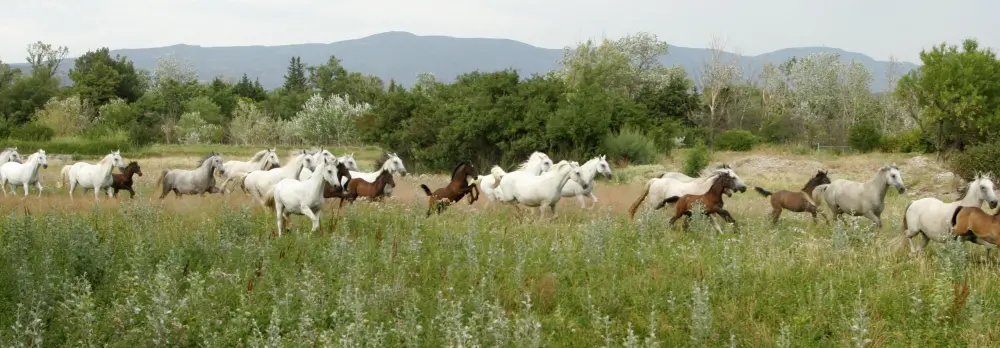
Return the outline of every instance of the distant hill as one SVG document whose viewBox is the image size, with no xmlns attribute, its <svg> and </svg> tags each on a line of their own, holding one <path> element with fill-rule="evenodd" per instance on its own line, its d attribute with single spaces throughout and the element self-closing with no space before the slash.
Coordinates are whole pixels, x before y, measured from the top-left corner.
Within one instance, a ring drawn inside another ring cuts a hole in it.
<svg viewBox="0 0 1000 348">
<path fill-rule="evenodd" d="M 362 38 L 325 44 L 305 44 L 270 46 L 206 47 L 181 44 L 155 48 L 111 50 L 112 55 L 119 54 L 127 57 L 140 68 L 151 70 L 155 67 L 156 58 L 173 53 L 191 61 L 203 80 L 210 80 L 216 76 L 239 78 L 245 73 L 252 78 L 258 78 L 265 88 L 271 89 L 281 85 L 290 57 L 299 55 L 304 63 L 310 65 L 323 64 L 332 54 L 339 58 L 346 69 L 378 76 L 386 81 L 393 79 L 407 86 L 415 84 L 418 72 L 432 72 L 439 81 L 450 82 L 460 74 L 477 70 L 492 71 L 513 68 L 525 77 L 535 73 L 543 74 L 560 66 L 556 63 L 562 56 L 562 49 L 541 48 L 509 39 L 460 38 L 444 36 L 420 36 L 405 32 L 386 32 Z M 886 86 L 886 74 L 888 62 L 876 60 L 863 54 L 825 47 L 804 47 L 784 49 L 755 56 L 738 56 L 746 72 L 760 73 L 766 63 L 778 64 L 793 56 L 802 56 L 823 52 L 837 52 L 844 61 L 861 61 L 873 74 L 872 91 L 882 91 Z M 706 49 L 670 46 L 669 53 L 660 59 L 666 66 L 681 65 L 693 76 L 710 56 L 710 51 Z M 64 76 L 73 65 L 73 59 L 67 59 L 60 67 Z M 919 65 L 910 63 L 902 63 L 902 74 Z M 26 71 L 26 64 L 12 64 Z"/>
</svg>

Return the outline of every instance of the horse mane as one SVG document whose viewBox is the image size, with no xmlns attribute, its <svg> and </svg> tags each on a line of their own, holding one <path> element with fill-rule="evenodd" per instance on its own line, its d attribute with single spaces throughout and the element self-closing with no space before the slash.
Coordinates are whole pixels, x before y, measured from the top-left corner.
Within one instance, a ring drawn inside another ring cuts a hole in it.
<svg viewBox="0 0 1000 348">
<path fill-rule="evenodd" d="M 819 185 L 822 178 L 827 177 L 827 173 L 825 172 L 819 171 L 817 174 L 808 181 L 802 190 L 803 191 L 809 191 Z"/>
<path fill-rule="evenodd" d="M 385 152 L 383 152 L 375 161 L 375 168 L 378 169 L 382 168 L 382 167 L 386 161 L 388 161 L 391 157 L 389 153 Z"/>
<path fill-rule="evenodd" d="M 540 155 L 543 153 L 536 151 L 531 154 L 527 160 L 519 164 L 516 170 L 523 170 L 527 168 L 529 164 L 530 163 L 537 158 L 539 162 L 540 161 L 541 161 Z"/>
<path fill-rule="evenodd" d="M 250 160 L 250 162 L 255 162 L 263 159 L 265 155 L 270 152 L 269 148 L 264 150 L 258 151 L 258 152 L 254 154 Z"/>
<path fill-rule="evenodd" d="M 454 180 L 458 172 L 458 169 L 467 164 L 471 164 L 471 160 L 464 160 L 459 163 L 453 168 L 451 176 L 452 180 Z"/>
<path fill-rule="evenodd" d="M 220 155 L 216 152 L 211 152 L 203 157 L 197 161 L 197 166 L 199 167 L 205 163 L 206 161 L 212 157 Z"/>
</svg>

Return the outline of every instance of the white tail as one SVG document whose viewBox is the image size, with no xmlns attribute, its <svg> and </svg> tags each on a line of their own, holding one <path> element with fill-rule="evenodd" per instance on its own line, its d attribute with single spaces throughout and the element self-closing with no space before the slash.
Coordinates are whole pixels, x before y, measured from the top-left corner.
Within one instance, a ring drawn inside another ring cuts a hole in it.
<svg viewBox="0 0 1000 348">
<path fill-rule="evenodd" d="M 491 169 L 491 175 L 493 176 L 494 180 L 494 184 L 492 188 L 494 188 L 494 189 L 498 187 L 502 178 L 506 173 L 502 168 L 496 165 L 494 165 Z"/>
<path fill-rule="evenodd" d="M 64 185 L 64 181 L 68 181 L 68 176 L 71 165 L 64 165 L 62 169 L 61 168 L 60 178 L 57 182 L 57 187 L 61 189 Z"/>
</svg>

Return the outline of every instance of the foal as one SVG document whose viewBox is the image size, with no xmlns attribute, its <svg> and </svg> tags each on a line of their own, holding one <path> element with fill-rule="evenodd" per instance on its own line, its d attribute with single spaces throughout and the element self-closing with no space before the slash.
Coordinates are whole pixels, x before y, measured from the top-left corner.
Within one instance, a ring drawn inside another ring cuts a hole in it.
<svg viewBox="0 0 1000 348">
<path fill-rule="evenodd" d="M 138 174 L 141 177 L 143 173 L 138 163 L 132 160 L 124 169 L 121 174 L 112 174 L 113 181 L 111 187 L 114 191 L 113 195 L 116 199 L 120 190 L 126 190 L 130 192 L 130 199 L 133 199 L 136 193 L 133 188 L 133 178 L 134 174 Z"/>
<path fill-rule="evenodd" d="M 818 171 L 816 175 L 810 179 L 802 190 L 798 191 L 792 191 L 782 190 L 772 193 L 759 186 L 755 186 L 755 190 L 762 195 L 766 197 L 770 196 L 770 201 L 772 208 L 772 224 L 777 224 L 779 218 L 783 210 L 786 209 L 792 212 L 809 212 L 816 223 L 818 207 L 810 198 L 815 187 L 823 184 L 827 184 L 831 183 L 826 171 Z M 826 215 L 822 216 L 827 219 Z"/>
<path fill-rule="evenodd" d="M 676 203 L 674 216 L 670 219 L 669 224 L 673 224 L 682 216 L 686 216 L 683 226 L 684 230 L 688 230 L 690 219 L 693 213 L 690 211 L 693 205 L 699 203 L 703 204 L 705 208 L 704 213 L 707 216 L 714 214 L 718 215 L 728 222 L 732 223 L 735 227 L 737 223 L 730 213 L 722 207 L 724 204 L 722 195 L 727 192 L 731 192 L 735 184 L 735 179 L 727 173 L 722 173 L 705 194 L 698 195 L 692 194 L 686 194 L 682 196 L 673 196 L 666 199 L 666 203 Z M 713 219 L 714 226 L 720 234 L 723 231 Z"/>
<path fill-rule="evenodd" d="M 954 212 L 951 221 L 953 228 L 953 235 L 957 238 L 982 245 L 986 248 L 988 258 L 991 250 L 1000 244 L 1000 211 L 992 215 L 987 213 L 978 207 L 968 207 L 958 206 Z M 998 255 L 998 266 L 1000 266 L 1000 255 Z"/>
<path fill-rule="evenodd" d="M 333 198 L 341 198 L 341 202 L 346 196 L 346 191 L 342 186 L 334 187 L 329 184 L 324 184 L 323 197 L 324 199 Z M 350 174 L 350 170 L 344 162 L 339 162 L 337 166 L 337 176 L 338 182 L 349 182 L 353 179 Z"/>
<path fill-rule="evenodd" d="M 470 206 L 478 199 L 479 193 L 478 187 L 474 184 L 468 184 L 468 177 L 476 178 L 478 174 L 474 164 L 467 160 L 459 163 L 453 170 L 450 183 L 446 186 L 438 189 L 432 192 L 427 185 L 421 184 L 420 186 L 429 198 L 427 216 L 430 216 L 435 209 L 439 215 L 447 205 L 460 201 L 467 193 Z"/>
<path fill-rule="evenodd" d="M 349 201 L 352 204 L 360 196 L 367 197 L 374 201 L 380 201 L 382 197 L 386 194 L 386 187 L 389 185 L 395 186 L 392 174 L 387 170 L 380 170 L 381 172 L 376 178 L 375 182 L 369 182 L 360 177 L 349 179 L 347 187 L 347 192 L 341 199 L 338 209 L 342 206 L 345 200 Z"/>
</svg>

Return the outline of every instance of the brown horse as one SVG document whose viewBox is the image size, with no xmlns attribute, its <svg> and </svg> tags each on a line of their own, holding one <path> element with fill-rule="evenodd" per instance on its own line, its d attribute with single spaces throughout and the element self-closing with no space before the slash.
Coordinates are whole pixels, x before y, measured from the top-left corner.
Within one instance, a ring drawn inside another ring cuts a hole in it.
<svg viewBox="0 0 1000 348">
<path fill-rule="evenodd" d="M 690 219 L 692 215 L 691 209 L 694 204 L 701 203 L 705 206 L 704 214 L 710 217 L 711 213 L 721 216 L 725 221 L 732 223 L 735 227 L 737 223 L 730 213 L 723 208 L 724 204 L 722 195 L 727 192 L 731 192 L 735 185 L 735 179 L 727 173 L 722 173 L 705 194 L 698 195 L 688 194 L 681 196 L 673 196 L 666 199 L 665 203 L 676 203 L 674 216 L 670 219 L 669 224 L 673 224 L 683 216 L 687 217 L 683 224 L 684 231 L 688 230 Z M 721 228 L 712 220 L 715 227 L 721 234 Z"/>
<path fill-rule="evenodd" d="M 978 207 L 966 207 L 960 206 L 955 209 L 951 222 L 953 229 L 953 235 L 957 238 L 982 245 L 987 248 L 987 260 L 992 249 L 1000 245 L 1000 210 L 995 214 L 989 214 Z M 1000 266 L 1000 255 L 998 255 L 998 266 Z"/>
<path fill-rule="evenodd" d="M 766 197 L 770 196 L 770 201 L 772 208 L 772 223 L 776 225 L 784 208 L 792 212 L 809 212 L 812 216 L 814 223 L 816 222 L 817 218 L 818 207 L 810 199 L 813 189 L 817 186 L 831 183 L 826 171 L 818 171 L 816 175 L 808 181 L 804 188 L 799 191 L 792 191 L 782 190 L 772 193 L 759 186 L 755 186 L 755 190 L 762 195 Z M 822 216 L 827 219 L 826 215 Z"/>
<path fill-rule="evenodd" d="M 139 176 L 143 176 L 143 173 L 138 163 L 132 160 L 124 169 L 121 174 L 112 174 L 113 181 L 111 187 L 114 190 L 113 195 L 116 199 L 120 190 L 126 190 L 130 192 L 130 199 L 133 199 L 136 193 L 133 188 L 133 178 L 134 174 L 138 174 Z"/>
<path fill-rule="evenodd" d="M 428 197 L 428 205 L 427 216 L 430 216 L 435 209 L 439 215 L 446 206 L 459 201 L 468 194 L 468 199 L 470 206 L 478 199 L 479 191 L 476 185 L 467 183 L 469 177 L 476 178 L 478 175 L 476 168 L 470 161 L 466 160 L 459 163 L 453 170 L 450 183 L 446 186 L 438 189 L 432 192 L 427 185 L 421 184 L 420 186 Z"/>
<path fill-rule="evenodd" d="M 333 188 L 330 184 L 326 183 L 324 186 L 323 199 L 334 198 L 341 198 L 342 202 L 346 195 L 346 190 L 342 187 Z M 348 183 L 352 180 L 350 173 L 350 171 L 347 167 L 342 161 L 337 164 L 337 177 L 340 182 L 343 182 L 343 178 L 347 178 Z"/>
<path fill-rule="evenodd" d="M 385 195 L 385 190 L 388 185 L 396 186 L 391 173 L 387 170 L 381 170 L 381 172 L 374 182 L 368 182 L 362 178 L 352 178 L 348 183 L 346 193 L 341 199 L 338 209 L 342 206 L 345 200 L 349 201 L 352 204 L 360 196 L 367 197 L 374 201 L 380 201 Z"/>
</svg>

